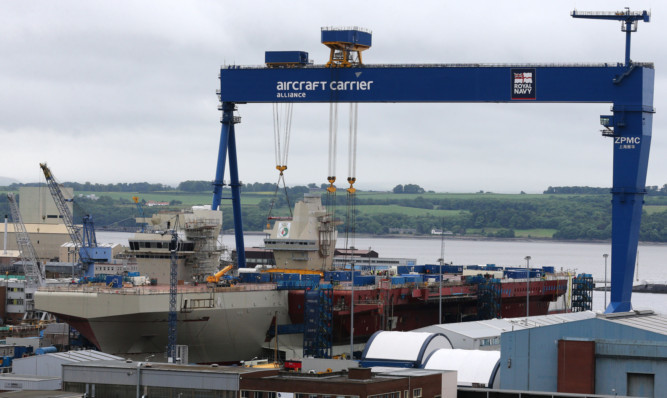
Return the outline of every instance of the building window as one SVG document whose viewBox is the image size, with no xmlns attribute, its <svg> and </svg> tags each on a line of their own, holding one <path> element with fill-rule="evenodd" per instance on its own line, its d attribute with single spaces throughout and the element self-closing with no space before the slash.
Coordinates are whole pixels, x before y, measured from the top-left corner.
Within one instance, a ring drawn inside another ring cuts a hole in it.
<svg viewBox="0 0 667 398">
<path fill-rule="evenodd" d="M 241 398 L 248 398 L 249 396 L 249 395 L 248 391 L 244 390 L 242 390 L 241 393 Z"/>
<path fill-rule="evenodd" d="M 368 398 L 401 398 L 401 394 L 400 391 L 394 391 L 396 392 L 384 393 L 386 394 L 369 395 Z M 340 398 L 340 395 L 339 397 L 336 398 Z"/>
<path fill-rule="evenodd" d="M 421 398 L 422 396 L 422 390 L 421 388 L 417 388 L 413 390 L 413 398 Z"/>
</svg>

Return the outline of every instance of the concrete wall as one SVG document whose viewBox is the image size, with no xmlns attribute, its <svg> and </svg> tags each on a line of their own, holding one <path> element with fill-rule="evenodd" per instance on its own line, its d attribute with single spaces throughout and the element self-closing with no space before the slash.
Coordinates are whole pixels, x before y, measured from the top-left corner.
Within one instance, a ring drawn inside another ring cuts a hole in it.
<svg viewBox="0 0 667 398">
<path fill-rule="evenodd" d="M 19 206 L 22 218 L 25 223 L 62 224 L 63 221 L 52 197 L 48 187 L 45 186 L 41 187 L 19 187 Z M 73 198 L 74 193 L 72 188 L 61 187 L 64 196 L 67 200 Z M 73 212 L 73 202 L 67 202 L 70 212 Z"/>
<path fill-rule="evenodd" d="M 558 359 L 558 341 L 562 339 L 596 340 L 596 350 L 604 348 L 609 350 L 613 345 L 624 346 L 630 351 L 639 342 L 652 348 L 638 352 L 638 356 L 634 357 L 630 354 L 622 356 L 604 354 L 596 351 L 596 394 L 613 394 L 610 388 L 604 387 L 615 385 L 617 395 L 625 395 L 627 379 L 627 373 L 644 373 L 649 368 L 663 373 L 655 373 L 656 391 L 666 391 L 667 385 L 662 390 L 658 390 L 658 381 L 667 380 L 667 364 L 654 356 L 649 356 L 650 351 L 663 352 L 661 347 L 667 345 L 667 336 L 600 319 L 596 318 L 586 320 L 503 333 L 501 337 L 500 383 L 501 389 L 544 391 L 557 391 Z"/>
<path fill-rule="evenodd" d="M 43 261 L 60 258 L 60 247 L 65 243 L 71 241 L 66 228 L 63 224 L 59 225 L 31 224 L 26 223 L 25 226 L 32 244 L 34 246 L 38 259 Z M 8 231 L 7 248 L 10 250 L 18 250 L 17 242 L 13 224 L 8 224 Z"/>
<path fill-rule="evenodd" d="M 17 359 L 14 360 L 12 364 L 14 373 L 18 375 L 27 375 L 47 377 L 56 377 L 60 379 L 62 373 L 62 369 L 61 367 L 63 363 L 70 363 L 62 359 L 46 355 L 33 356 Z"/>
<path fill-rule="evenodd" d="M 23 377 L 22 375 L 8 374 L 0 375 L 0 391 L 12 391 L 31 390 L 52 391 L 59 390 L 61 382 L 59 377 L 57 378 L 41 378 Z"/>
</svg>

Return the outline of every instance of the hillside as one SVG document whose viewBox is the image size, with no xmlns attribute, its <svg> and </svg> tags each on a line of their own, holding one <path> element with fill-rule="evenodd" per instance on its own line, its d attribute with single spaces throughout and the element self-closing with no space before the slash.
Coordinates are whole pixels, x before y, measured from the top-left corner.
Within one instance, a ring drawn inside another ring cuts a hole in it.
<svg viewBox="0 0 667 398">
<path fill-rule="evenodd" d="M 611 237 L 611 207 L 609 194 L 508 194 L 478 193 L 460 194 L 425 192 L 415 193 L 371 192 L 357 191 L 354 208 L 356 233 L 379 235 L 402 234 L 430 234 L 435 228 L 459 236 L 592 240 L 605 240 Z M 143 210 L 147 215 L 166 210 L 176 210 L 194 205 L 209 205 L 212 197 L 211 192 L 188 192 L 171 189 L 166 191 L 130 192 L 75 191 L 75 218 L 80 218 L 84 212 L 93 215 L 98 228 L 119 229 L 133 229 L 137 227 L 134 218 L 138 216 L 138 210 L 131 196 L 139 196 L 144 204 Z M 252 191 L 252 185 L 242 191 L 242 212 L 245 231 L 260 231 L 265 227 L 270 207 L 272 216 L 289 216 L 288 199 L 281 190 L 276 196 L 273 208 L 274 191 Z M 640 240 L 654 242 L 667 242 L 667 196 L 649 194 L 646 198 Z M 348 203 L 345 190 L 337 193 L 335 214 L 343 223 L 339 228 L 343 233 L 348 227 L 345 221 Z M 224 230 L 234 229 L 230 200 L 223 200 Z M 288 188 L 290 205 L 310 190 L 306 187 Z M 8 212 L 6 199 L 4 195 L 0 198 L 0 211 Z M 146 206 L 151 202 L 168 202 L 167 206 Z M 320 192 L 325 204 L 326 195 Z M 227 191 L 222 197 L 231 197 Z"/>
</svg>

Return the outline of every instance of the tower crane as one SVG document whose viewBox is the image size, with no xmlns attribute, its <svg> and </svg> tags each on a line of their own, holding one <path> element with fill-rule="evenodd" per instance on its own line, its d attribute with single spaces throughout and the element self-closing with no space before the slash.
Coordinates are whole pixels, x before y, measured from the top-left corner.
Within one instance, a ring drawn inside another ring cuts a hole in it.
<svg viewBox="0 0 667 398">
<path fill-rule="evenodd" d="M 169 302 L 168 325 L 168 333 L 167 356 L 169 363 L 175 362 L 180 363 L 180 361 L 177 357 L 176 353 L 177 333 L 177 311 L 176 307 L 177 291 L 177 272 L 178 250 L 178 239 L 177 226 L 176 224 L 171 232 L 172 237 L 169 245 L 170 253 L 170 279 Z"/>
<path fill-rule="evenodd" d="M 50 170 L 45 163 L 39 163 L 43 172 L 51 194 L 65 224 L 71 239 L 75 246 L 79 251 L 79 257 L 83 270 L 84 276 L 92 276 L 94 272 L 93 264 L 97 261 L 106 261 L 106 258 L 94 258 L 95 251 L 90 249 L 98 247 L 92 216 L 88 215 L 84 216 L 82 221 L 83 227 L 83 233 L 74 223 L 72 213 L 67 205 L 73 199 L 65 199 L 60 185 L 55 178 Z"/>
<path fill-rule="evenodd" d="M 575 10 L 570 13 L 573 18 L 597 19 L 604 20 L 613 20 L 622 21 L 621 30 L 626 32 L 625 65 L 627 67 L 631 67 L 630 51 L 631 45 L 631 33 L 637 31 L 638 21 L 650 22 L 650 12 L 646 11 L 631 11 L 627 6 L 624 11 L 607 12 L 593 11 L 579 11 Z"/>
<path fill-rule="evenodd" d="M 8 193 L 7 196 L 14 225 L 16 238 L 22 261 L 27 287 L 38 287 L 43 286 L 45 277 L 43 268 L 37 260 L 36 252 L 28 234 L 13 193 Z"/>
<path fill-rule="evenodd" d="M 139 224 L 141 225 L 141 229 L 140 232 L 142 233 L 146 232 L 150 232 L 150 228 L 148 225 L 143 209 L 142 204 L 139 197 L 133 195 L 132 199 L 134 202 L 139 213 L 139 214 L 141 221 Z"/>
</svg>

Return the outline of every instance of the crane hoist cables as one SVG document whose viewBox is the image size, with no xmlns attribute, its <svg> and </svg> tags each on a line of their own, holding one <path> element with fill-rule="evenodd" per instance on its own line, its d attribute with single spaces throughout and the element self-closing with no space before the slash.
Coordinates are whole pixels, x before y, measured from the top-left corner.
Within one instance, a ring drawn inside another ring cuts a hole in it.
<svg viewBox="0 0 667 398">
<path fill-rule="evenodd" d="M 347 190 L 347 203 L 346 226 L 346 239 L 345 248 L 354 247 L 356 219 L 356 190 L 353 185 L 356 181 L 356 164 L 357 142 L 358 103 L 350 103 L 349 130 L 348 153 L 348 176 L 347 180 L 350 186 Z"/>
<path fill-rule="evenodd" d="M 288 103 L 284 104 L 278 103 L 273 103 L 273 120 L 275 148 L 275 154 L 276 170 L 277 168 L 282 176 L 283 171 L 287 169 L 287 162 L 289 150 L 289 144 L 293 111 L 293 103 Z M 281 152 L 281 128 L 284 136 L 283 141 L 283 147 Z"/>
<path fill-rule="evenodd" d="M 353 186 L 356 181 L 356 164 L 357 142 L 357 127 L 358 103 L 350 103 L 349 133 L 348 152 L 348 176 L 347 181 L 351 184 L 347 191 L 352 194 L 356 191 Z"/>
<path fill-rule="evenodd" d="M 329 118 L 329 154 L 328 158 L 329 162 L 328 167 L 328 175 L 327 179 L 330 185 L 327 189 L 332 194 L 336 189 L 334 185 L 336 178 L 335 174 L 336 172 L 336 154 L 337 140 L 338 118 L 338 103 L 330 103 Z"/>
<path fill-rule="evenodd" d="M 277 196 L 281 181 L 282 181 L 284 191 L 288 209 L 292 217 L 292 209 L 290 203 L 284 176 L 284 172 L 287 168 L 287 163 L 289 151 L 289 145 L 292 121 L 293 109 L 293 103 L 288 103 L 284 104 L 278 103 L 273 103 L 273 110 L 274 145 L 275 155 L 276 169 L 280 172 L 267 217 L 267 228 L 270 228 L 271 213 L 276 201 Z M 282 136 L 282 145 L 281 142 L 281 134 Z"/>
<path fill-rule="evenodd" d="M 326 188 L 327 192 L 325 201 L 326 217 L 326 226 L 324 231 L 320 235 L 320 252 L 324 258 L 331 254 L 331 245 L 333 244 L 335 249 L 335 233 L 336 225 L 335 221 L 336 189 L 334 184 L 336 180 L 336 156 L 337 140 L 338 118 L 338 103 L 331 102 L 329 109 L 329 134 L 328 157 L 328 173 L 327 180 L 330 185 Z M 323 257 L 323 259 L 323 265 L 325 262 Z"/>
</svg>

